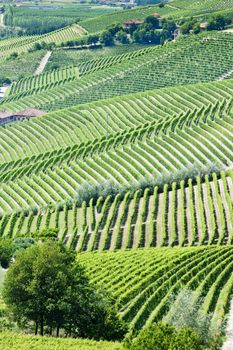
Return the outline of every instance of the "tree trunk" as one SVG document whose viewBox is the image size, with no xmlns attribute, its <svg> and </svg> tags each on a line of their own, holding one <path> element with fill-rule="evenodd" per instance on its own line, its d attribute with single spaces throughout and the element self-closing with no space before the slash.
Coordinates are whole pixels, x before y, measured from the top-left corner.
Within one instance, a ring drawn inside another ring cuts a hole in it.
<svg viewBox="0 0 233 350">
<path fill-rule="evenodd" d="M 40 322 L 40 335 L 43 336 L 44 334 L 44 326 L 43 317 L 42 315 Z"/>
<path fill-rule="evenodd" d="M 38 333 L 38 321 L 36 321 L 35 326 L 35 335 L 39 334 Z"/>
<path fill-rule="evenodd" d="M 59 326 L 57 327 L 56 336 L 59 337 L 59 333 L 60 327 Z"/>
</svg>

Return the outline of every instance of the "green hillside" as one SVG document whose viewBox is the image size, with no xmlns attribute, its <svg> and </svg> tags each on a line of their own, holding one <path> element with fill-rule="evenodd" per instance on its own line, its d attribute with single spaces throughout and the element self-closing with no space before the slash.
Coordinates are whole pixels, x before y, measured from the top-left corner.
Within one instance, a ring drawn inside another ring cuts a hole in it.
<svg viewBox="0 0 233 350">
<path fill-rule="evenodd" d="M 36 337 L 28 335 L 21 335 L 16 333 L 8 332 L 0 332 L 0 344 L 3 350 L 16 350 L 20 349 L 25 350 L 29 350 L 33 348 L 35 350 L 51 350 L 56 348 L 58 350 L 78 350 L 90 350 L 94 349 L 105 350 L 121 350 L 123 349 L 120 343 L 115 343 L 100 341 L 102 342 L 97 342 L 89 340 L 81 339 L 59 339 L 48 337 Z"/>
<path fill-rule="evenodd" d="M 94 32 L 104 30 L 108 26 L 114 23 L 123 23 L 129 20 L 144 20 L 146 17 L 155 13 L 158 13 L 162 16 L 172 18 L 177 18 L 197 16 L 210 14 L 214 12 L 225 11 L 228 13 L 232 13 L 232 8 L 233 4 L 232 0 L 227 1 L 223 0 L 215 1 L 217 0 L 205 0 L 201 1 L 183 0 L 174 0 L 165 4 L 165 7 L 161 8 L 157 5 L 138 8 L 131 10 L 111 14 L 93 18 L 85 20 L 80 22 L 81 25 L 90 32 Z"/>
<path fill-rule="evenodd" d="M 229 302 L 231 295 L 233 281 L 232 274 L 232 246 L 224 247 L 212 247 L 160 249 L 143 249 L 109 253 L 109 252 L 83 254 L 79 258 L 87 268 L 88 274 L 93 282 L 107 287 L 113 294 L 118 304 L 120 316 L 130 324 L 130 332 L 134 332 L 152 323 L 161 320 L 166 316 L 169 318 L 174 317 L 171 300 L 171 295 L 176 295 L 181 289 L 186 288 L 195 291 L 195 299 L 202 298 L 202 302 L 201 309 L 206 313 L 212 313 L 211 323 L 217 327 L 220 331 L 222 322 L 224 322 L 224 314 Z"/>
<path fill-rule="evenodd" d="M 192 84 L 217 80 L 228 79 L 232 76 L 232 61 L 233 35 L 224 33 L 215 33 L 207 34 L 205 33 L 198 36 L 183 38 L 175 42 L 172 42 L 164 46 L 156 46 L 113 57 L 94 60 L 80 65 L 80 78 L 76 79 L 74 74 L 71 82 L 67 82 L 66 78 L 59 80 L 53 76 L 59 76 L 59 71 L 51 74 L 50 84 L 43 84 L 43 74 L 39 83 L 40 77 L 25 80 L 28 85 L 26 90 L 22 86 L 22 93 L 10 95 L 1 101 L 1 109 L 17 111 L 33 106 L 45 110 L 55 110 L 76 105 L 142 91 L 180 85 Z M 16 84 L 16 91 L 21 91 L 21 88 L 17 88 L 23 81 Z M 62 86 L 53 86 L 57 84 L 62 84 Z M 39 85 L 35 89 L 34 85 Z"/>
<path fill-rule="evenodd" d="M 111 299 L 112 310 L 128 325 L 127 342 L 135 338 L 143 329 L 160 321 L 172 324 L 181 310 L 184 314 L 191 308 L 183 302 L 179 305 L 181 295 L 198 306 L 201 315 L 209 320 L 205 332 L 213 331 L 215 347 L 207 350 L 220 350 L 225 335 L 230 338 L 225 325 L 231 326 L 233 282 L 233 32 L 231 28 L 233 16 L 233 0 L 174 0 L 157 5 L 137 6 L 132 10 L 91 3 L 77 4 L 68 2 L 13 5 L 0 10 L 0 35 L 7 32 L 8 39 L 0 40 L 0 112 L 0 266 L 7 267 L 3 249 L 17 262 L 19 249 L 33 243 L 35 248 L 41 247 L 49 234 L 64 252 L 71 251 L 67 266 L 73 266 L 71 255 L 80 262 L 92 284 Z M 32 318 L 26 327 L 17 328 L 6 308 L 0 306 L 0 349 L 59 349 L 106 349 L 121 350 L 126 343 L 100 342 L 84 339 L 56 339 L 51 336 L 59 333 L 61 337 L 89 335 L 84 330 L 72 329 L 69 315 L 76 319 L 76 313 L 68 312 L 59 324 L 54 321 L 55 308 L 47 311 L 44 332 L 52 337 L 36 337 L 20 334 L 43 330 L 43 318 Z M 35 26 L 43 20 L 43 29 L 47 28 L 42 15 L 57 25 L 63 20 L 67 24 L 45 34 L 26 35 L 25 28 L 32 30 L 30 23 L 35 16 Z M 113 26 L 103 33 L 111 24 L 146 19 L 145 23 L 138 27 L 142 40 L 135 40 L 136 23 L 117 28 Z M 63 303 L 80 299 L 67 288 Z M 117 29 L 110 47 L 102 38 Z M 8 17 L 10 9 L 20 17 L 8 18 L 9 26 L 4 26 L 4 15 Z M 161 44 L 155 45 L 152 34 L 159 37 Z M 34 109 L 40 109 L 41 116 L 33 117 Z M 63 278 L 71 281 L 73 275 L 67 272 Z M 214 30 L 208 27 L 209 21 L 217 23 Z M 34 271 L 31 263 L 25 265 L 29 271 Z M 79 7 L 81 22 L 75 17 Z M 47 264 L 42 264 L 47 278 Z M 109 336 L 102 339 L 123 339 Z M 0 269 L 0 284 L 4 281 Z M 2 93 L 9 83 L 7 93 Z M 49 302 L 54 298 L 51 291 Z M 184 26 L 190 26 L 185 33 Z M 158 12 L 163 18 L 158 20 Z M 174 28 L 169 33 L 169 25 Z"/>
</svg>

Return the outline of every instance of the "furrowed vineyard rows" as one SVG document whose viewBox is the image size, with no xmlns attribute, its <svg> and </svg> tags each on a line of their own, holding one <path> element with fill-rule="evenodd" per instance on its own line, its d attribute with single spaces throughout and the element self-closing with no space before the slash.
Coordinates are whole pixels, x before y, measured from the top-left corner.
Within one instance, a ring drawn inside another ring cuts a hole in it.
<svg viewBox="0 0 233 350">
<path fill-rule="evenodd" d="M 207 33 L 191 38 L 186 38 L 173 42 L 162 47 L 156 47 L 152 49 L 145 49 L 146 53 L 138 57 L 128 54 L 131 59 L 127 59 L 120 63 L 114 64 L 108 68 L 104 68 L 103 60 L 97 60 L 97 67 L 93 62 L 86 64 L 87 70 L 90 65 L 97 71 L 85 75 L 79 79 L 48 90 L 39 92 L 37 87 L 34 95 L 32 90 L 25 91 L 23 97 L 19 94 L 13 95 L 1 101 L 1 109 L 17 111 L 32 106 L 46 110 L 54 110 L 122 95 L 142 91 L 177 85 L 193 84 L 201 82 L 205 82 L 222 79 L 224 75 L 232 70 L 233 40 L 233 35 L 224 33 L 205 34 Z M 116 58 L 112 57 L 113 62 L 116 62 Z M 85 66 L 81 66 L 83 72 Z"/>
<path fill-rule="evenodd" d="M 215 244 L 233 244 L 233 170 L 222 171 L 218 177 L 215 173 L 205 177 L 202 182 L 199 176 L 194 179 L 182 180 L 178 183 L 174 182 L 170 185 L 166 184 L 161 188 L 147 188 L 143 191 L 138 189 L 134 194 L 128 192 L 124 195 L 119 194 L 114 197 L 108 196 L 106 198 L 100 197 L 94 205 L 93 198 L 89 203 L 83 202 L 81 207 L 76 206 L 76 201 L 54 206 L 43 207 L 43 202 L 39 203 L 41 207 L 28 210 L 15 211 L 11 214 L 2 215 L 0 222 L 0 235 L 4 237 L 29 236 L 35 232 L 47 228 L 59 228 L 59 240 L 65 242 L 79 251 L 108 250 L 149 247 L 210 245 Z M 41 190 L 37 197 L 38 203 L 45 195 L 45 190 Z M 26 182 L 21 190 L 26 191 L 30 190 Z"/>
<path fill-rule="evenodd" d="M 0 60 L 3 60 L 9 57 L 13 53 L 20 53 L 27 52 L 28 50 L 33 48 L 34 44 L 43 42 L 47 43 L 60 43 L 75 39 L 81 36 L 86 34 L 86 30 L 78 25 L 76 24 L 71 26 L 62 28 L 47 34 L 30 36 L 26 36 L 1 40 L 0 45 Z"/>
<path fill-rule="evenodd" d="M 230 300 L 233 285 L 232 268 L 233 246 L 224 247 L 173 248 L 145 249 L 131 250 L 108 253 L 104 252 L 81 254 L 79 258 L 86 268 L 91 281 L 100 285 L 104 285 L 113 295 L 118 304 L 120 317 L 129 323 L 130 333 L 134 333 L 153 322 L 161 321 L 166 315 L 168 319 L 172 316 L 172 310 L 171 295 L 177 295 L 181 289 L 186 288 L 190 289 L 196 292 L 196 298 L 202 298 L 201 309 L 206 313 L 212 313 L 211 324 L 217 327 L 217 332 L 221 333 L 221 327 L 224 321 L 224 316 Z"/>
</svg>

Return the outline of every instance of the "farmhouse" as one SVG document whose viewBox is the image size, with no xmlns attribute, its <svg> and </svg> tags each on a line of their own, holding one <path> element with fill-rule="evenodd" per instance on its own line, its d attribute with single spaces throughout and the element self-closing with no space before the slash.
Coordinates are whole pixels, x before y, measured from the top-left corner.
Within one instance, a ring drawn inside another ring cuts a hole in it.
<svg viewBox="0 0 233 350">
<path fill-rule="evenodd" d="M 41 110 L 38 110 L 33 108 L 29 108 L 22 111 L 18 112 L 16 112 L 0 111 L 0 125 L 4 125 L 4 124 L 18 121 L 22 121 L 26 119 L 29 119 L 33 117 L 37 117 L 46 114 L 46 112 Z"/>
<path fill-rule="evenodd" d="M 137 20 L 130 20 L 124 23 L 124 25 L 125 28 L 130 28 L 130 27 L 135 25 L 137 26 L 144 23 L 143 21 Z"/>
</svg>

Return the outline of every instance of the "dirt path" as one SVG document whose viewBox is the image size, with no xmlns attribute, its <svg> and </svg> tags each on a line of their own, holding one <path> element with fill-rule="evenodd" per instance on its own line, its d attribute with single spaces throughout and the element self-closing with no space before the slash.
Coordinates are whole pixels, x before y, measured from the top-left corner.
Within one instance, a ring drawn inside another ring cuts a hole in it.
<svg viewBox="0 0 233 350">
<path fill-rule="evenodd" d="M 226 332 L 227 339 L 222 348 L 222 350 L 232 350 L 233 348 L 233 300 L 231 300 L 230 310 L 228 322 Z"/>
<path fill-rule="evenodd" d="M 221 81 L 222 81 L 228 78 L 231 78 L 233 74 L 233 69 L 229 70 L 229 71 L 225 73 L 216 80 Z"/>
<path fill-rule="evenodd" d="M 0 27 L 5 27 L 4 22 L 4 13 L 0 14 Z"/>
<path fill-rule="evenodd" d="M 47 64 L 50 57 L 52 53 L 52 51 L 48 51 L 42 59 L 34 74 L 34 75 L 38 75 L 42 73 L 43 73 L 44 70 L 46 65 Z"/>
</svg>

